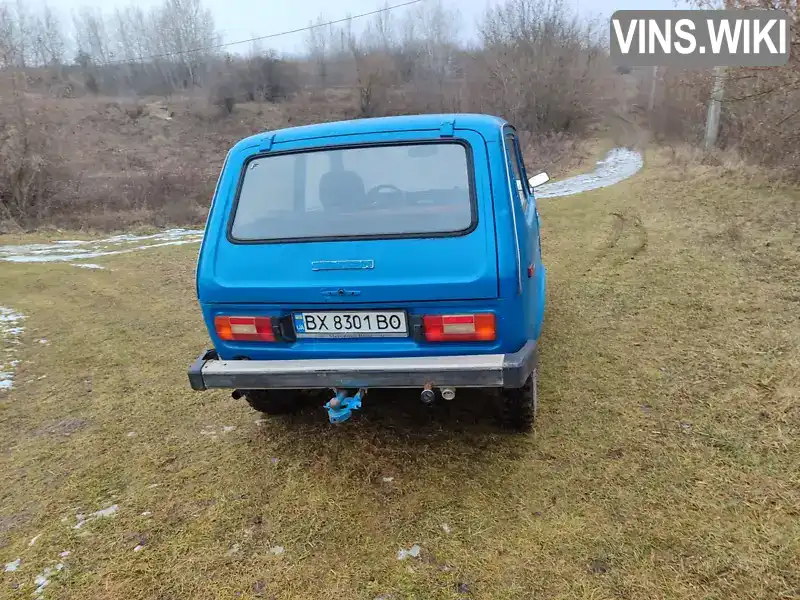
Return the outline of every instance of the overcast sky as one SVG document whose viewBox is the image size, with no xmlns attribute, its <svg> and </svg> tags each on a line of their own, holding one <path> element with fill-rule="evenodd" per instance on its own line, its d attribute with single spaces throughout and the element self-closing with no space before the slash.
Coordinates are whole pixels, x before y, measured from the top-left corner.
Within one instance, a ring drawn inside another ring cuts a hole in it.
<svg viewBox="0 0 800 600">
<path fill-rule="evenodd" d="M 222 33 L 224 42 L 231 42 L 253 37 L 304 27 L 322 14 L 328 21 L 381 8 L 386 5 L 402 4 L 405 0 L 203 0 L 203 4 L 212 10 L 217 27 Z M 686 6 L 685 0 L 564 0 L 581 15 L 609 17 L 615 10 L 630 9 L 669 9 Z M 99 6 L 108 11 L 133 3 L 144 8 L 159 4 L 160 0 L 85 0 L 22 0 L 23 3 L 32 7 L 46 3 L 60 13 L 65 19 L 69 19 L 71 12 L 86 6 Z M 458 7 L 462 16 L 461 32 L 474 33 L 474 23 L 483 13 L 487 5 L 498 0 L 443 0 L 446 6 Z M 304 34 L 297 33 L 265 41 L 264 45 L 280 51 L 295 51 L 301 47 L 305 39 Z M 414 7 L 394 9 L 398 16 Z M 247 51 L 247 44 L 230 49 L 237 51 Z"/>
</svg>

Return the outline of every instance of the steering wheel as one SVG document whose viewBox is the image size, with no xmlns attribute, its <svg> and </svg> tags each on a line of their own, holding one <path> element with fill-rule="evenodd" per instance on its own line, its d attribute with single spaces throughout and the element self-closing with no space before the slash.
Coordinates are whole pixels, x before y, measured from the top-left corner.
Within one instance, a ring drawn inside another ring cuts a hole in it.
<svg viewBox="0 0 800 600">
<path fill-rule="evenodd" d="M 382 191 L 385 190 L 393 194 L 404 196 L 405 192 L 396 186 L 389 184 L 380 184 L 369 190 L 368 195 L 374 204 L 378 204 L 386 199 L 389 194 Z"/>
</svg>

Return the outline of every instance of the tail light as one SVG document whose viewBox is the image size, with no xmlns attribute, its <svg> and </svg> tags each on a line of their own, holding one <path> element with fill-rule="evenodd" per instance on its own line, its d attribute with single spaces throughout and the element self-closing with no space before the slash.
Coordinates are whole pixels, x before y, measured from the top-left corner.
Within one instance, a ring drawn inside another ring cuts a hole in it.
<svg viewBox="0 0 800 600">
<path fill-rule="evenodd" d="M 276 341 L 276 337 L 273 327 L 273 323 L 271 317 L 234 316 L 216 316 L 214 320 L 215 329 L 220 338 L 227 341 L 264 341 L 271 342 Z"/>
<path fill-rule="evenodd" d="M 496 322 L 494 313 L 481 313 L 477 314 L 457 315 L 427 315 L 423 317 L 424 338 L 429 342 L 452 341 L 492 341 L 496 339 Z"/>
</svg>

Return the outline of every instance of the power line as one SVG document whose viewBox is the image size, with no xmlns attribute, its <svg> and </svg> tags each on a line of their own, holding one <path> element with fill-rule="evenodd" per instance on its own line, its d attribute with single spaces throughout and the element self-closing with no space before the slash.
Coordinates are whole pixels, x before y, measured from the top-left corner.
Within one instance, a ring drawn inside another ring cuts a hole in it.
<svg viewBox="0 0 800 600">
<path fill-rule="evenodd" d="M 304 27 L 247 39 L 192 49 L 164 53 L 127 59 L 113 60 L 102 64 L 108 65 L 126 63 L 136 61 L 142 61 L 169 57 L 178 55 L 219 49 L 236 45 L 264 40 L 302 32 L 321 27 L 324 27 L 341 23 L 416 4 L 425 0 L 410 0 L 403 3 L 386 7 L 368 12 L 342 18 L 324 23 L 315 24 Z"/>
</svg>

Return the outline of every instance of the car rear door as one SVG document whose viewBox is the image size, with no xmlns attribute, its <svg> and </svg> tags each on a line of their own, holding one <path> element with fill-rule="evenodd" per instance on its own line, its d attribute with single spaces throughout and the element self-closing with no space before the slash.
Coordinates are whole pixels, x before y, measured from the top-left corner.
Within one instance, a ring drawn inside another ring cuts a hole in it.
<svg viewBox="0 0 800 600">
<path fill-rule="evenodd" d="M 230 221 L 242 183 L 231 176 L 221 182 L 215 208 L 208 224 L 209 231 L 215 232 L 213 243 L 206 243 L 198 267 L 198 285 L 201 302 L 295 305 L 428 302 L 433 301 L 494 299 L 498 297 L 498 276 L 493 203 L 486 142 L 476 130 L 456 129 L 444 137 L 439 130 L 376 133 L 358 136 L 357 146 L 417 142 L 462 144 L 466 154 L 474 217 L 468 228 L 455 234 L 371 236 L 264 241 L 235 239 L 231 234 Z M 343 138 L 275 142 L 264 158 L 310 149 L 317 146 L 340 148 L 352 146 L 353 142 Z M 247 163 L 247 154 L 230 157 L 230 172 L 240 172 Z"/>
</svg>

